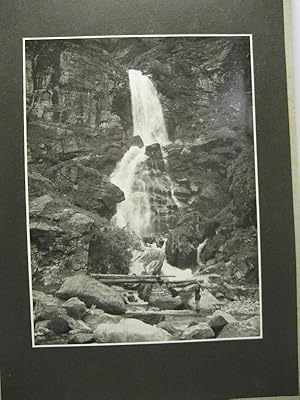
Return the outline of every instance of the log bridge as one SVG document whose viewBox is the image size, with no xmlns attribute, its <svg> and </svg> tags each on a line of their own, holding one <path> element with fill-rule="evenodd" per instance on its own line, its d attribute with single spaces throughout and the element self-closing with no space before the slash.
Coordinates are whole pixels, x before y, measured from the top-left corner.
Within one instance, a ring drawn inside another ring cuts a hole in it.
<svg viewBox="0 0 300 400">
<path fill-rule="evenodd" d="M 192 284 L 197 283 L 197 279 L 189 279 L 183 280 L 171 279 L 177 277 L 173 275 L 135 275 L 113 274 L 102 274 L 92 273 L 90 275 L 101 282 L 105 284 L 127 284 L 156 283 L 156 282 L 163 283 L 167 283 L 177 285 L 183 285 L 183 286 Z"/>
</svg>

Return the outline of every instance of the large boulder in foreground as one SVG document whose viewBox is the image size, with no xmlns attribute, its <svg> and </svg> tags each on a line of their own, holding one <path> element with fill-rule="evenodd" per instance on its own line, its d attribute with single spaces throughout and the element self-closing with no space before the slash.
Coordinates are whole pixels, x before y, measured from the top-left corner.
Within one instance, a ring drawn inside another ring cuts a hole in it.
<svg viewBox="0 0 300 400">
<path fill-rule="evenodd" d="M 77 274 L 66 279 L 60 288 L 56 293 L 57 296 L 65 300 L 76 296 L 88 306 L 95 305 L 106 312 L 113 314 L 123 314 L 126 310 L 126 306 L 124 300 L 117 292 L 106 285 L 99 282 L 95 279 L 85 274 Z"/>
<path fill-rule="evenodd" d="M 136 319 L 131 318 L 129 319 L 125 319 L 116 324 L 112 323 L 108 323 L 99 325 L 97 329 L 95 330 L 94 335 L 96 342 L 101 343 L 113 343 L 142 342 L 163 341 L 167 341 L 171 339 L 171 335 L 162 329 L 145 323 L 141 321 Z"/>
</svg>

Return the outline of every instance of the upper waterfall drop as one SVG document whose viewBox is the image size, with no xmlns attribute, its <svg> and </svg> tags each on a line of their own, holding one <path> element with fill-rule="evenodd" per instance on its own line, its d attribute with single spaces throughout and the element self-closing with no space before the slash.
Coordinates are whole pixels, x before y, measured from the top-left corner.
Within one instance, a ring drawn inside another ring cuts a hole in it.
<svg viewBox="0 0 300 400">
<path fill-rule="evenodd" d="M 137 70 L 128 70 L 129 81 L 130 85 L 134 136 L 140 136 L 144 145 L 142 148 L 135 146 L 130 147 L 121 160 L 117 165 L 110 178 L 111 182 L 121 188 L 125 195 L 125 200 L 117 205 L 117 212 L 113 219 L 113 223 L 120 227 L 126 227 L 130 230 L 141 236 L 147 236 L 153 234 L 154 230 L 152 220 L 152 216 L 150 198 L 145 177 L 147 177 L 147 167 L 145 163 L 148 157 L 145 153 L 146 146 L 156 143 L 163 145 L 169 143 L 163 115 L 162 107 L 155 87 L 148 76 L 142 74 L 142 72 Z"/>
<path fill-rule="evenodd" d="M 147 75 L 143 75 L 141 71 L 130 69 L 128 71 L 131 95 L 132 112 L 133 118 L 134 136 L 139 135 L 142 139 L 145 146 L 155 143 L 159 143 L 160 145 L 164 145 L 168 143 L 168 137 L 165 125 L 162 107 L 155 87 L 151 80 Z"/>
</svg>

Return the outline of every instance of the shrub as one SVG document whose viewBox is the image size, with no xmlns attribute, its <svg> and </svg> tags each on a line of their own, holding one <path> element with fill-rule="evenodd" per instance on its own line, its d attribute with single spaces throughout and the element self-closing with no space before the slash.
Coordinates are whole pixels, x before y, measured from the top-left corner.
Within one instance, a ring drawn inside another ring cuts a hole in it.
<svg viewBox="0 0 300 400">
<path fill-rule="evenodd" d="M 93 241 L 90 242 L 89 251 L 88 268 L 89 272 L 115 274 L 127 274 L 129 271 L 129 267 L 133 249 L 138 247 L 139 243 L 137 238 L 126 230 L 116 227 L 106 227 L 104 230 L 97 234 Z"/>
</svg>

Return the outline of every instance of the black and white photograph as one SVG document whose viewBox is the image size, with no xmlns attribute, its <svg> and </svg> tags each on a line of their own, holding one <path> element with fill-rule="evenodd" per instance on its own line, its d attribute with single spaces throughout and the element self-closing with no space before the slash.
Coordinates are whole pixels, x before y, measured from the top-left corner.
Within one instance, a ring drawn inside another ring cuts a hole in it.
<svg viewBox="0 0 300 400">
<path fill-rule="evenodd" d="M 259 339 L 263 338 L 261 263 L 259 202 L 255 116 L 255 92 L 252 43 L 252 34 L 177 35 L 28 38 L 23 40 L 23 57 L 25 164 L 27 207 L 27 225 L 30 313 L 33 347 L 91 346 L 170 343 L 207 342 Z"/>
</svg>

